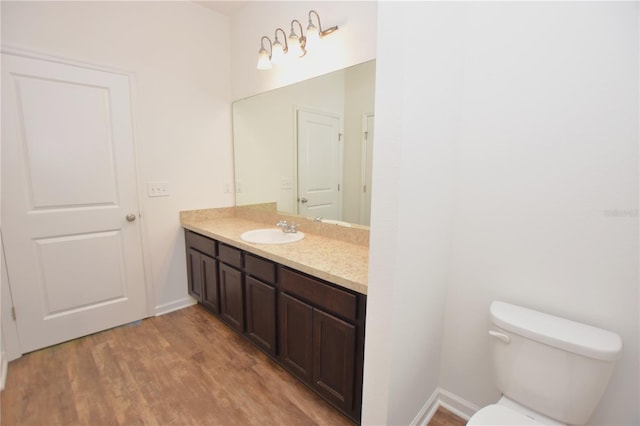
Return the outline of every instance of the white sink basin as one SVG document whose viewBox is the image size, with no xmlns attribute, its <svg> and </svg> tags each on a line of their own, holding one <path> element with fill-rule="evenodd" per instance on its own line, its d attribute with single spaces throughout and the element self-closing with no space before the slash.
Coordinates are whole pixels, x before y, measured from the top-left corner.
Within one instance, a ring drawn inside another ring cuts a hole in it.
<svg viewBox="0 0 640 426">
<path fill-rule="evenodd" d="M 285 233 L 279 228 L 269 228 L 267 229 L 258 229 L 246 232 L 241 235 L 241 239 L 247 242 L 261 244 L 285 244 L 298 241 L 304 238 L 304 233 L 300 232 L 292 233 Z"/>
</svg>

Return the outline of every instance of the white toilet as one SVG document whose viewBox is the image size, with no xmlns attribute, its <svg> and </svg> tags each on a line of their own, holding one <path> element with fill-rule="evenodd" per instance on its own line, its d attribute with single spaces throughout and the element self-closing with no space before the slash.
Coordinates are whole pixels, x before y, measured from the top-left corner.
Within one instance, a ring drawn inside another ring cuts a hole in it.
<svg viewBox="0 0 640 426">
<path fill-rule="evenodd" d="M 467 425 L 559 425 L 568 424 L 581 425 L 587 422 L 607 387 L 615 362 L 619 358 L 622 348 L 622 339 L 615 333 L 511 304 L 495 301 L 490 306 L 490 315 L 493 326 L 489 333 L 493 339 L 493 354 L 496 385 L 503 395 L 497 403 L 482 408 L 471 417 Z"/>
</svg>

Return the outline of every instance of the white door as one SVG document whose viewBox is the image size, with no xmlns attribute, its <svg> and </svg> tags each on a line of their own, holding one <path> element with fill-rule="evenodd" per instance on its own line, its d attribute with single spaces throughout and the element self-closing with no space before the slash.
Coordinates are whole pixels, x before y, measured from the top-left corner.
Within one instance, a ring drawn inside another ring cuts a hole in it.
<svg viewBox="0 0 640 426">
<path fill-rule="evenodd" d="M 362 162 L 362 183 L 361 201 L 360 224 L 370 226 L 371 206 L 372 171 L 373 153 L 374 127 L 374 114 L 363 116 L 363 139 Z"/>
<path fill-rule="evenodd" d="M 302 110 L 298 110 L 297 117 L 298 167 L 298 211 L 300 215 L 330 219 L 341 220 L 342 216 L 341 190 L 342 184 L 342 145 L 340 141 L 341 133 L 341 121 L 339 117 Z"/>
<path fill-rule="evenodd" d="M 2 53 L 2 231 L 10 285 L 15 308 L 21 349 L 23 353 L 143 318 L 147 312 L 133 143 L 129 81 L 126 75 Z"/>
</svg>

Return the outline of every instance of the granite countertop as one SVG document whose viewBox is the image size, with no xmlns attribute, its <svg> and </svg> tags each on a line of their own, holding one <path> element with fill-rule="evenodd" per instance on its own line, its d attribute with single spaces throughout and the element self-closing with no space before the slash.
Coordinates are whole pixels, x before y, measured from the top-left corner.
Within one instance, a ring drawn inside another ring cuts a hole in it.
<svg viewBox="0 0 640 426">
<path fill-rule="evenodd" d="M 255 229 L 276 228 L 274 218 L 287 219 L 286 215 L 276 213 L 256 215 L 247 213 L 242 208 L 234 207 L 228 208 L 181 212 L 181 223 L 184 228 L 209 237 L 313 276 L 363 294 L 367 294 L 369 249 L 368 248 L 368 229 L 365 242 L 361 230 L 345 228 L 336 230 L 336 225 L 326 225 L 326 232 L 324 226 L 309 222 L 300 223 L 299 230 L 306 235 L 301 241 L 287 244 L 256 244 L 243 241 L 240 237 L 242 233 Z M 350 241 L 349 234 L 356 235 L 356 240 Z M 331 237 L 340 233 L 340 239 Z"/>
</svg>

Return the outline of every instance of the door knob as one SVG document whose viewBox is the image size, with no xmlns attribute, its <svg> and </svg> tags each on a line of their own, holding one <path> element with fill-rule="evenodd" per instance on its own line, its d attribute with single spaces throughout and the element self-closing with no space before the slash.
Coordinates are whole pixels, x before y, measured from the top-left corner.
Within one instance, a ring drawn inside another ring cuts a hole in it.
<svg viewBox="0 0 640 426">
<path fill-rule="evenodd" d="M 308 199 L 306 198 L 301 198 L 300 200 L 303 204 L 308 202 Z"/>
<path fill-rule="evenodd" d="M 130 213 L 126 215 L 126 220 L 129 222 L 134 222 L 136 219 L 136 215 L 134 213 Z"/>
</svg>

